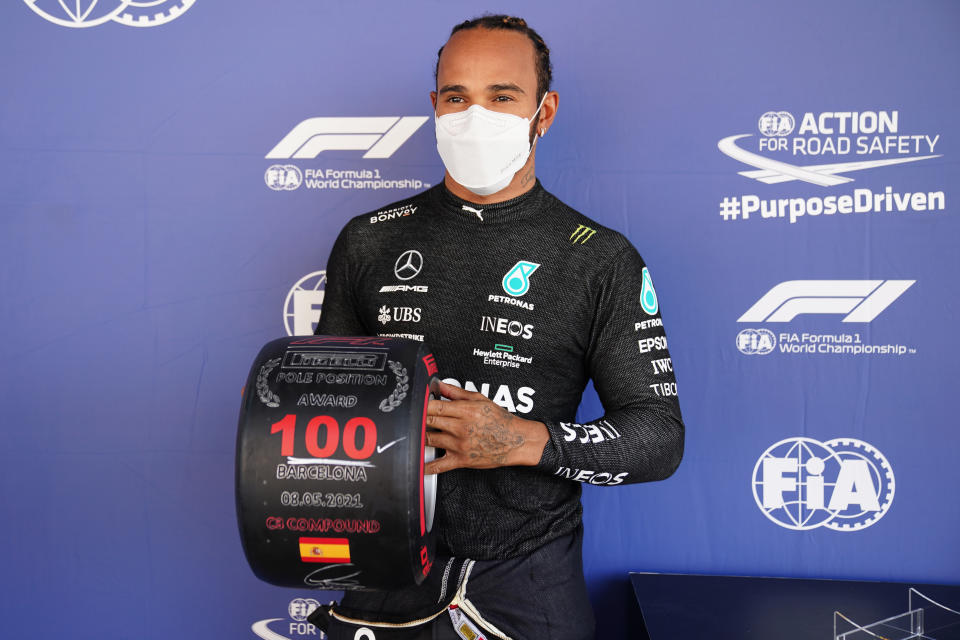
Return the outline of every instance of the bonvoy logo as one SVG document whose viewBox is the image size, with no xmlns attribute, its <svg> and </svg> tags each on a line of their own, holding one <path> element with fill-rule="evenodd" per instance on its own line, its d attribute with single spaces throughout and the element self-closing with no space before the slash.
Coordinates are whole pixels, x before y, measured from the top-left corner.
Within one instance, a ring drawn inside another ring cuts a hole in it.
<svg viewBox="0 0 960 640">
<path fill-rule="evenodd" d="M 195 0 L 23 0 L 37 14 L 53 24 L 73 28 L 85 28 L 98 26 L 110 22 L 136 27 L 150 27 L 166 24 L 179 17 L 195 4 Z"/>
</svg>

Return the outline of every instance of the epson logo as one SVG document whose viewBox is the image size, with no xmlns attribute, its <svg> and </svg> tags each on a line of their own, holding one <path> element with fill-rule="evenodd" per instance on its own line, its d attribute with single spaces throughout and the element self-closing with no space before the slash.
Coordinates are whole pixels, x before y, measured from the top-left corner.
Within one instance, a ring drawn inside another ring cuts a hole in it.
<svg viewBox="0 0 960 640">
<path fill-rule="evenodd" d="M 427 121 L 428 117 L 413 116 L 391 117 L 316 117 L 305 120 L 296 125 L 265 157 L 269 159 L 314 159 L 322 152 L 333 150 L 366 150 L 362 158 L 373 159 L 389 158 Z"/>
<path fill-rule="evenodd" d="M 869 323 L 913 285 L 916 280 L 793 280 L 776 285 L 742 315 L 737 322 L 790 322 L 799 314 L 844 314 L 843 322 Z"/>
<path fill-rule="evenodd" d="M 532 336 L 533 328 L 533 324 L 524 324 L 518 321 L 495 317 L 486 316 L 482 316 L 480 327 L 481 331 L 494 332 L 515 337 L 521 337 L 529 340 Z"/>
</svg>

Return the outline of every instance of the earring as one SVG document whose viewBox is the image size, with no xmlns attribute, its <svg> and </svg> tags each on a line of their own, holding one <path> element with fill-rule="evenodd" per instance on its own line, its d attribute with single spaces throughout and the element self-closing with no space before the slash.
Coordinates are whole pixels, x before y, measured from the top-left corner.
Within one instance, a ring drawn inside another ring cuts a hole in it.
<svg viewBox="0 0 960 640">
<path fill-rule="evenodd" d="M 545 130 L 542 127 L 539 132 L 541 138 L 544 137 Z"/>
</svg>

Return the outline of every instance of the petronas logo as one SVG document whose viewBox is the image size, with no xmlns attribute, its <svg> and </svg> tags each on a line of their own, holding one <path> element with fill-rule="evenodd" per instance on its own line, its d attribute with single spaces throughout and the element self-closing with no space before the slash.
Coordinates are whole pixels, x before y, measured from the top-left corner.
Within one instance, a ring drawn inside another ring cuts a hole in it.
<svg viewBox="0 0 960 640">
<path fill-rule="evenodd" d="M 579 225 L 569 238 L 572 244 L 585 244 L 596 232 L 596 230 L 583 225 Z"/>
<path fill-rule="evenodd" d="M 523 296 L 528 291 L 530 284 L 529 277 L 541 264 L 520 260 L 506 274 L 503 278 L 502 283 L 503 290 L 509 295 L 517 297 Z"/>
<path fill-rule="evenodd" d="M 658 311 L 658 299 L 649 274 L 648 268 L 644 267 L 642 271 L 642 287 L 640 297 L 641 306 L 646 313 L 650 315 L 655 315 Z"/>
</svg>

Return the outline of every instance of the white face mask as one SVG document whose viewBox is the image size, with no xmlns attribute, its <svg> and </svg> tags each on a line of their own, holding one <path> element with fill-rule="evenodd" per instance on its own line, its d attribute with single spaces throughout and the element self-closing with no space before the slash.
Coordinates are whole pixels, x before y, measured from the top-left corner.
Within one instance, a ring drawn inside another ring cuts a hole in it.
<svg viewBox="0 0 960 640">
<path fill-rule="evenodd" d="M 447 170 L 456 182 L 478 195 L 487 196 L 504 189 L 526 162 L 533 147 L 529 141 L 530 122 L 539 112 L 547 93 L 545 93 L 536 111 L 530 119 L 511 114 L 492 111 L 475 104 L 464 110 L 435 117 L 437 149 Z"/>
</svg>

